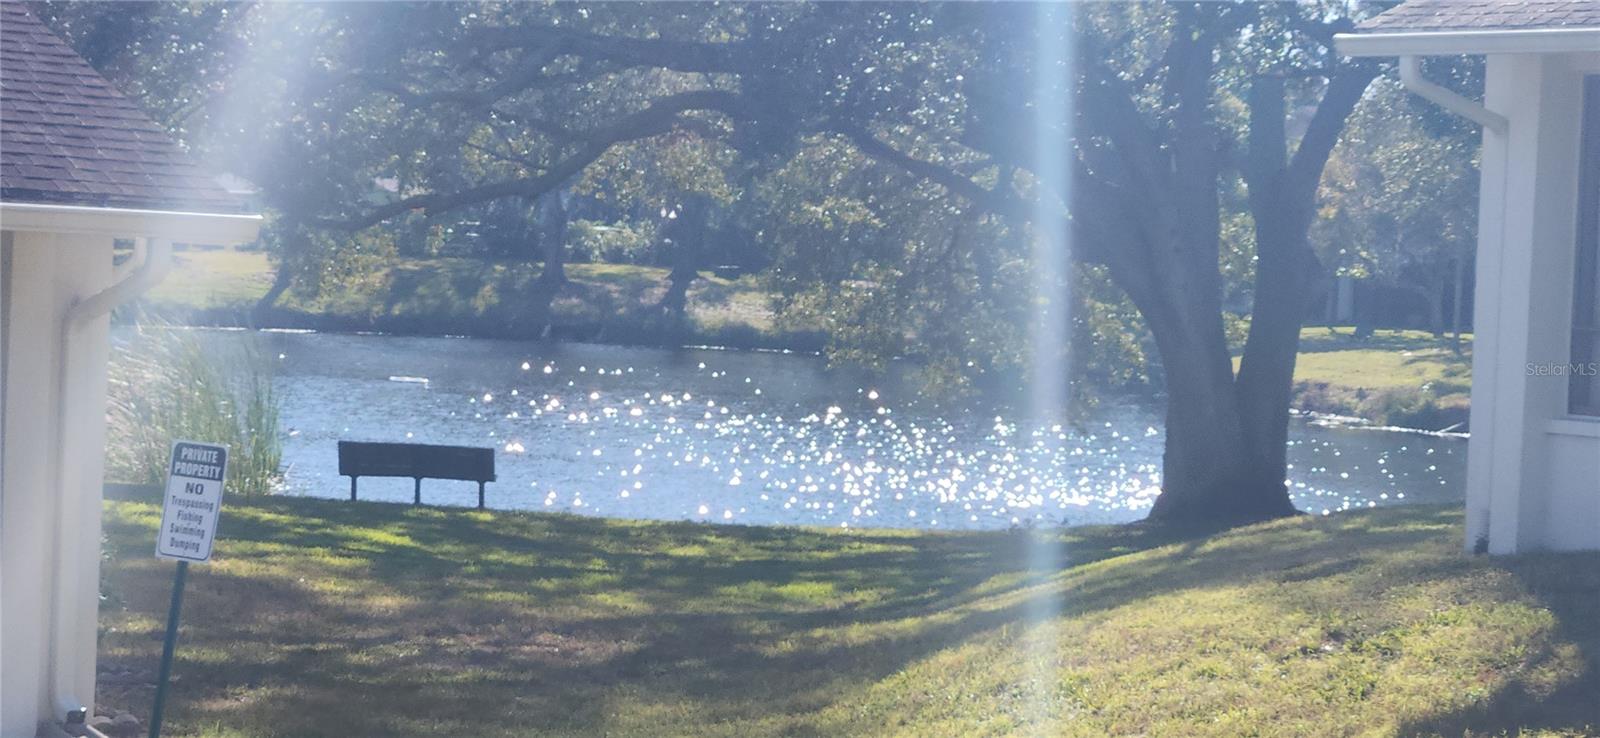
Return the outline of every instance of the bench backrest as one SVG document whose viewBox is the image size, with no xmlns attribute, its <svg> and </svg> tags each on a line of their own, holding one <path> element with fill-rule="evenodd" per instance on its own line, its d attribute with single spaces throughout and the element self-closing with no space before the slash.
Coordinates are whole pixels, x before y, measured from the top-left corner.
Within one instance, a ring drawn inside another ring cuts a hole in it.
<svg viewBox="0 0 1600 738">
<path fill-rule="evenodd" d="M 417 444 L 340 441 L 338 445 L 339 473 L 344 476 L 359 477 L 365 476 L 446 479 L 484 482 L 495 481 L 494 448 Z"/>
</svg>

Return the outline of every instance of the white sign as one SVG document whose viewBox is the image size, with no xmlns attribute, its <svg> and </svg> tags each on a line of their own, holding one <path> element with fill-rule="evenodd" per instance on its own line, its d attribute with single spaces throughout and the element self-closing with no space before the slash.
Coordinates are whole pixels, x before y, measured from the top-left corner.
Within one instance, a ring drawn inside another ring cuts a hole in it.
<svg viewBox="0 0 1600 738">
<path fill-rule="evenodd" d="M 173 445 L 161 525 L 157 539 L 156 555 L 160 558 L 199 562 L 209 561 L 220 508 L 227 461 L 227 448 L 219 445 L 177 440 Z"/>
</svg>

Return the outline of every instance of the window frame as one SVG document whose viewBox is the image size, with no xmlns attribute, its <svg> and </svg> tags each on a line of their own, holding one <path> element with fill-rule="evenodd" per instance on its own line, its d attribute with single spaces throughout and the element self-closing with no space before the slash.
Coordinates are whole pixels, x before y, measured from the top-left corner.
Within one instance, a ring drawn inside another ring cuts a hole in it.
<svg viewBox="0 0 1600 738">
<path fill-rule="evenodd" d="M 1577 184 L 1573 308 L 1572 317 L 1570 383 L 1567 410 L 1573 416 L 1600 417 L 1600 379 L 1593 371 L 1600 362 L 1600 304 L 1600 74 L 1590 74 L 1583 77 L 1578 180 Z"/>
</svg>

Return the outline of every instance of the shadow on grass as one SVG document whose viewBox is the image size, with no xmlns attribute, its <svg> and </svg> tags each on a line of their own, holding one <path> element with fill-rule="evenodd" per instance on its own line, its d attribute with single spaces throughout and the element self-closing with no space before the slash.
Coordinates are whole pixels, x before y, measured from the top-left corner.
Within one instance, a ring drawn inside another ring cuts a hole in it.
<svg viewBox="0 0 1600 738">
<path fill-rule="evenodd" d="M 1308 329 L 1300 341 L 1300 353 L 1316 353 L 1364 349 L 1372 350 L 1413 351 L 1435 349 L 1451 352 L 1451 343 L 1449 337 L 1435 337 L 1425 334 L 1378 331 L 1365 338 L 1358 338 L 1348 333 L 1329 334 L 1319 329 Z M 1470 357 L 1471 340 L 1462 340 L 1463 357 Z"/>
<path fill-rule="evenodd" d="M 425 711 L 498 716 L 509 692 L 567 716 L 551 720 L 571 731 L 595 731 L 606 715 L 602 693 L 628 683 L 648 683 L 653 700 L 709 703 L 727 718 L 751 719 L 765 712 L 813 711 L 833 684 L 867 684 L 978 633 L 1025 621 L 1040 599 L 1058 600 L 1064 561 L 1029 571 L 1030 532 L 916 535 L 873 531 L 845 536 L 812 530 L 678 524 L 638 524 L 570 516 L 469 513 L 378 503 L 269 499 L 234 507 L 223 519 L 218 557 L 250 562 L 248 576 L 220 570 L 197 576 L 190 638 L 201 650 L 259 654 L 253 659 L 179 663 L 196 704 L 224 705 L 229 694 L 257 690 L 252 710 L 270 708 L 291 726 L 322 690 L 336 690 L 344 702 L 378 702 L 404 714 L 417 706 L 394 700 L 409 690 L 426 691 Z M 1049 534 L 1075 565 L 1194 536 L 1193 532 L 1151 527 Z M 159 614 L 164 593 L 153 566 L 114 572 L 116 595 L 133 611 Z M 114 561 L 122 558 L 122 543 L 149 537 L 157 497 L 145 492 L 113 496 L 149 505 L 108 519 Z M 341 730 L 364 733 L 377 729 L 370 717 L 340 717 Z M 878 626 L 887 632 L 839 642 L 837 632 Z M 179 719 L 224 719 L 233 710 L 214 707 Z M 126 706 L 142 704 L 144 687 L 119 689 Z M 332 594 L 294 580 L 339 583 Z"/>
<path fill-rule="evenodd" d="M 1536 554 L 1493 560 L 1493 566 L 1510 574 L 1526 592 L 1553 615 L 1556 622 L 1555 645 L 1576 647 L 1582 666 L 1579 674 L 1556 685 L 1541 684 L 1528 676 L 1563 658 L 1548 646 L 1528 656 L 1520 673 L 1482 700 L 1465 709 L 1427 716 L 1401 727 L 1400 735 L 1454 736 L 1467 734 L 1508 735 L 1538 731 L 1577 736 L 1600 735 L 1600 555 L 1588 554 Z"/>
<path fill-rule="evenodd" d="M 557 515 L 502 514 L 306 499 L 265 499 L 225 513 L 220 554 L 245 568 L 197 576 L 201 592 L 187 638 L 209 659 L 179 653 L 190 696 L 175 718 L 186 724 L 269 725 L 286 735 L 518 733 L 520 721 L 537 714 L 540 732 L 602 734 L 621 714 L 661 705 L 682 725 L 780 721 L 782 734 L 812 734 L 807 717 L 942 650 L 982 637 L 1022 631 L 1045 612 L 1075 617 L 1183 591 L 1266 580 L 1288 582 L 1341 577 L 1457 529 L 1460 514 L 1433 508 L 1390 510 L 1382 520 L 1357 514 L 1332 521 L 1287 521 L 1216 536 L 1213 529 L 1141 525 L 1031 532 L 929 533 L 867 531 L 845 535 L 809 529 L 646 523 Z M 1552 580 L 1528 584 L 1541 597 L 1570 599 L 1554 605 L 1567 639 L 1585 643 L 1591 670 L 1571 690 L 1592 685 L 1594 625 L 1575 622 L 1596 612 L 1594 584 Z M 1538 705 L 1508 686 L 1485 711 L 1428 720 L 1417 729 L 1536 724 Z M 165 593 L 157 568 L 135 564 L 113 564 L 113 585 L 126 592 L 129 610 L 159 613 Z M 156 495 L 143 492 L 107 519 L 113 545 L 137 548 L 150 535 Z M 1473 562 L 1449 557 L 1425 562 L 1419 577 L 1444 576 Z M 1349 586 L 1383 592 L 1408 580 L 1352 577 Z M 128 705 L 148 704 L 146 686 L 119 690 Z M 117 641 L 123 649 L 154 652 L 160 642 Z"/>
</svg>

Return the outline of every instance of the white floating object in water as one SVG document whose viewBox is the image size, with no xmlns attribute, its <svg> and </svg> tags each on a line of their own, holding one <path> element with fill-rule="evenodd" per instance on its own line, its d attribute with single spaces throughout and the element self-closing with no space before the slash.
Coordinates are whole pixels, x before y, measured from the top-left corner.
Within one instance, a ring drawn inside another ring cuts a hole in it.
<svg viewBox="0 0 1600 738">
<path fill-rule="evenodd" d="M 392 382 L 409 383 L 415 383 L 426 384 L 431 381 L 425 377 L 403 376 L 391 376 L 387 379 Z"/>
</svg>

